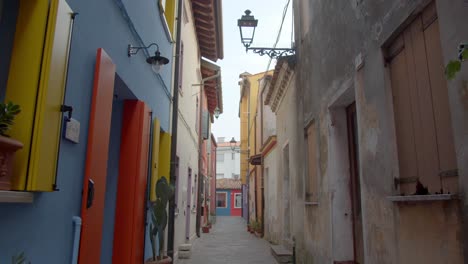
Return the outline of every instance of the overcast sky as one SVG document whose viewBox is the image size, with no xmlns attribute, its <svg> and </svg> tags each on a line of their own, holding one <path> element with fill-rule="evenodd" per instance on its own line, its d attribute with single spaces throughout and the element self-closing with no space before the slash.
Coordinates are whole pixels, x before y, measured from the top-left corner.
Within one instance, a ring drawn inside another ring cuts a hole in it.
<svg viewBox="0 0 468 264">
<path fill-rule="evenodd" d="M 239 74 L 246 72 L 254 74 L 267 71 L 269 56 L 260 56 L 251 52 L 246 53 L 244 47 L 241 43 L 239 29 L 237 25 L 237 20 L 243 15 L 245 10 L 249 9 L 258 21 L 258 25 L 256 29 L 253 47 L 273 47 L 280 25 L 284 7 L 288 1 L 286 0 L 223 0 L 223 23 L 224 45 L 224 59 L 216 63 L 221 66 L 222 72 L 222 81 L 224 113 L 217 119 L 213 125 L 212 130 L 215 138 L 224 137 L 229 141 L 233 136 L 238 142 L 240 138 L 240 121 L 238 115 L 240 91 L 238 86 Z M 281 37 L 277 47 L 286 48 L 290 48 L 291 44 L 292 18 L 292 0 L 291 1 L 283 27 Z M 275 66 L 276 60 L 273 60 L 271 64 L 270 69 Z"/>
</svg>

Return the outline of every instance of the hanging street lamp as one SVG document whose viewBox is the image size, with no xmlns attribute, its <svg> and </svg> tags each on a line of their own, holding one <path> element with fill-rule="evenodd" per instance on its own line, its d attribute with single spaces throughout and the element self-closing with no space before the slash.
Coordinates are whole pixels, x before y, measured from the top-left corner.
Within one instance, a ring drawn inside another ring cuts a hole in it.
<svg viewBox="0 0 468 264">
<path fill-rule="evenodd" d="M 278 48 L 256 47 L 251 47 L 254 37 L 256 28 L 258 24 L 258 20 L 252 15 L 250 10 L 246 10 L 244 16 L 243 14 L 239 20 L 238 18 L 238 26 L 240 31 L 241 41 L 246 49 L 246 52 L 251 49 L 255 53 L 259 54 L 260 56 L 267 55 L 271 58 L 275 58 L 276 59 L 282 57 L 282 56 L 295 55 L 295 49 L 289 48 Z"/>
</svg>

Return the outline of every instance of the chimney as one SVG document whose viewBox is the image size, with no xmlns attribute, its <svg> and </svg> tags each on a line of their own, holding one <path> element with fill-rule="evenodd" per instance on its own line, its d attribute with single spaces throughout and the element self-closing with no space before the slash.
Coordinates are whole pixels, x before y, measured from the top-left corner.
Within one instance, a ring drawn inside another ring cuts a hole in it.
<svg viewBox="0 0 468 264">
<path fill-rule="evenodd" d="M 225 141 L 225 137 L 218 137 L 217 139 L 217 143 L 224 143 Z"/>
</svg>

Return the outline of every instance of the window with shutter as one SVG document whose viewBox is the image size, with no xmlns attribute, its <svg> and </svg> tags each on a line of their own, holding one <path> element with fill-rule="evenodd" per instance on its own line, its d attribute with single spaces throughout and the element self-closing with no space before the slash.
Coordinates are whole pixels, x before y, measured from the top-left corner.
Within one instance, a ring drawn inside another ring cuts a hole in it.
<svg viewBox="0 0 468 264">
<path fill-rule="evenodd" d="M 313 120 L 312 123 L 308 126 L 306 130 L 307 154 L 307 170 L 308 176 L 306 180 L 306 187 L 305 202 L 318 202 L 318 177 L 317 172 L 318 168 L 317 163 L 317 148 L 316 129 L 316 125 Z"/>
<path fill-rule="evenodd" d="M 453 137 L 451 120 L 448 102 L 447 84 L 444 75 L 444 70 L 439 37 L 439 28 L 435 4 L 432 3 L 408 26 L 387 50 L 387 59 L 389 63 L 394 109 L 399 165 L 400 178 L 396 181 L 400 186 L 400 191 L 407 195 L 416 193 L 416 182 L 419 180 L 423 186 L 428 188 L 429 193 L 457 193 L 457 180 L 453 176 L 457 175 L 457 168 Z"/>
<path fill-rule="evenodd" d="M 20 105 L 22 110 L 11 130 L 11 137 L 21 141 L 24 145 L 23 149 L 16 153 L 14 165 L 13 189 L 18 190 L 41 191 L 53 191 L 55 187 L 56 171 L 62 121 L 62 114 L 59 109 L 63 101 L 70 43 L 71 17 L 72 11 L 65 0 L 40 1 L 36 0 L 21 0 L 16 25 L 16 31 L 11 59 L 5 99 Z"/>
</svg>

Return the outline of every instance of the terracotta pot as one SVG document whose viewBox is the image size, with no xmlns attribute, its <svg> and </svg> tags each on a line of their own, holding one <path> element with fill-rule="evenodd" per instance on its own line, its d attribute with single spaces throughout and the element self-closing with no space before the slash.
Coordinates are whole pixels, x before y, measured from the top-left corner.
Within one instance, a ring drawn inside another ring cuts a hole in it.
<svg viewBox="0 0 468 264">
<path fill-rule="evenodd" d="M 207 226 L 203 226 L 202 229 L 203 233 L 209 233 L 209 227 Z"/>
<path fill-rule="evenodd" d="M 4 136 L 0 136 L 0 190 L 11 190 L 11 181 L 13 165 L 13 158 L 15 152 L 23 147 L 22 143 L 18 141 Z"/>
<path fill-rule="evenodd" d="M 168 256 L 164 256 L 162 260 L 152 260 L 152 258 L 146 260 L 145 263 L 146 264 L 172 264 L 172 259 Z"/>
</svg>

